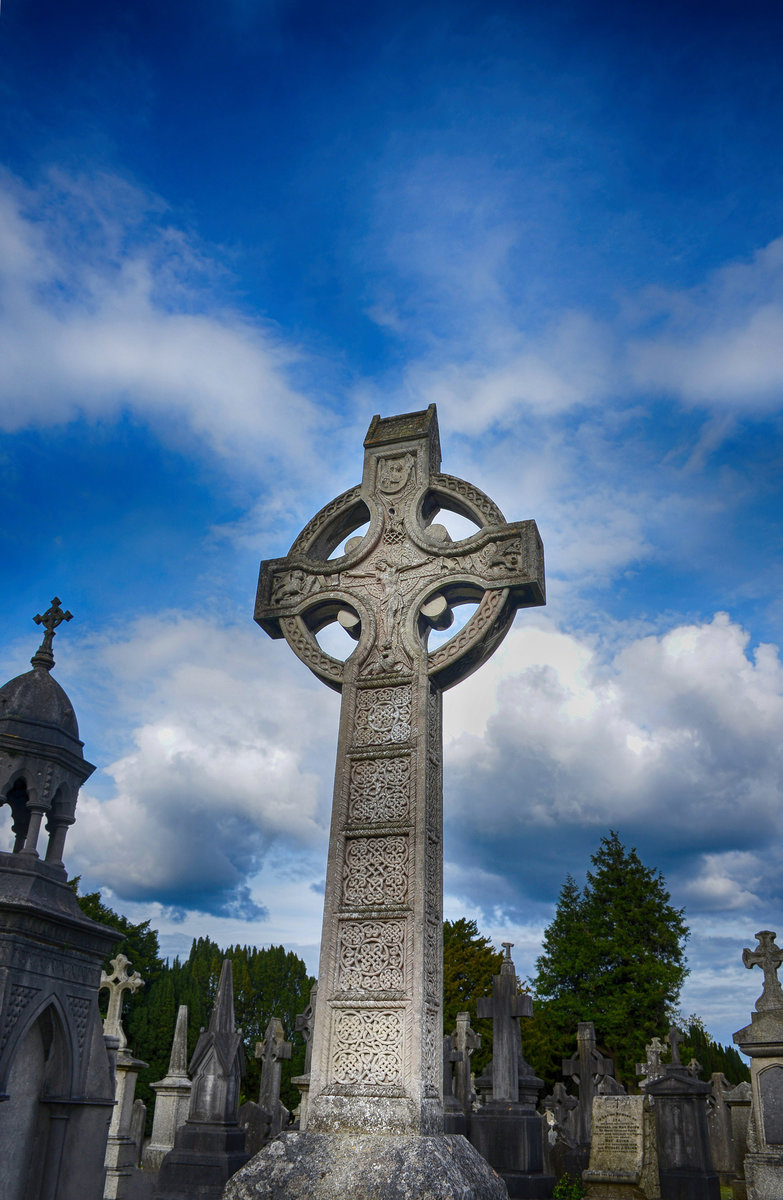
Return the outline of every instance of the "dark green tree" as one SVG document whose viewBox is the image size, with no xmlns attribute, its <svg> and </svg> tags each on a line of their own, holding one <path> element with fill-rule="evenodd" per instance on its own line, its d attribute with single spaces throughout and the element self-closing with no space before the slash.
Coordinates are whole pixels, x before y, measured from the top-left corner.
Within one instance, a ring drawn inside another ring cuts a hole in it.
<svg viewBox="0 0 783 1200">
<path fill-rule="evenodd" d="M 684 945 L 688 935 L 683 910 L 673 907 L 662 874 L 642 863 L 634 847 L 628 850 L 612 830 L 591 858 L 593 868 L 581 893 L 573 879 L 568 878 L 562 888 L 554 920 L 546 931 L 533 988 L 539 1001 L 533 1033 L 537 1033 L 538 1047 L 531 1051 L 533 1065 L 544 1070 L 547 1080 L 559 1077 L 559 1059 L 574 1049 L 577 1021 L 593 1020 L 598 1042 L 614 1056 L 617 1076 L 626 1084 L 635 1082 L 635 1063 L 644 1059 L 644 1046 L 655 1035 L 661 1035 L 674 1017 L 680 990 L 686 975 Z"/>
<path fill-rule="evenodd" d="M 735 1085 L 740 1082 L 750 1080 L 750 1070 L 740 1054 L 733 1046 L 725 1046 L 715 1041 L 707 1031 L 702 1020 L 697 1015 L 690 1015 L 683 1030 L 685 1037 L 679 1048 L 682 1061 L 687 1064 L 693 1057 L 702 1065 L 701 1078 L 708 1080 L 713 1073 L 722 1073 L 731 1084 Z"/>
<path fill-rule="evenodd" d="M 482 1036 L 482 1048 L 475 1052 L 471 1060 L 472 1069 L 479 1074 L 491 1057 L 492 1039 L 492 1026 L 490 1021 L 476 1019 L 476 1003 L 478 998 L 491 993 L 493 975 L 499 973 L 504 954 L 496 950 L 488 938 L 480 934 L 475 920 L 461 918 L 453 922 L 445 921 L 443 935 L 444 1001 L 444 1032 L 449 1033 L 454 1029 L 457 1012 L 468 1011 L 471 1015 L 471 1027 Z"/>
</svg>

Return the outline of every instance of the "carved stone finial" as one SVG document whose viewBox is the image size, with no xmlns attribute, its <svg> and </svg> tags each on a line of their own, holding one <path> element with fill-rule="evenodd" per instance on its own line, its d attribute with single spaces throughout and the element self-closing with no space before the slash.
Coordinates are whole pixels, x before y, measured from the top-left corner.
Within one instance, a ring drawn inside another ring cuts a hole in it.
<svg viewBox="0 0 783 1200">
<path fill-rule="evenodd" d="M 59 598 L 55 596 L 52 601 L 50 608 L 42 615 L 38 614 L 32 618 L 37 625 L 43 625 L 45 629 L 44 637 L 40 646 L 31 660 L 33 666 L 51 670 L 55 663 L 52 648 L 52 642 L 56 629 L 63 621 L 67 622 L 72 619 L 73 614 L 68 611 L 63 611 L 60 606 L 61 602 Z"/>
<path fill-rule="evenodd" d="M 106 988 L 109 992 L 109 1001 L 107 1013 L 103 1026 L 105 1035 L 119 1038 L 119 1049 L 127 1047 L 127 1039 L 122 1024 L 122 1008 L 123 998 L 126 991 L 134 992 L 145 983 L 137 972 L 129 973 L 130 960 L 121 952 L 109 962 L 113 973 L 109 976 L 102 970 L 99 990 Z"/>
<path fill-rule="evenodd" d="M 501 966 L 501 974 L 512 974 L 516 975 L 516 970 L 511 955 L 511 950 L 515 944 L 510 942 L 503 942 L 502 945 L 504 952 L 504 957 Z"/>
<path fill-rule="evenodd" d="M 775 943 L 776 932 L 768 930 L 762 930 L 755 935 L 759 944 L 755 951 L 745 948 L 742 954 L 743 965 L 748 969 L 758 965 L 763 970 L 764 976 L 763 992 L 756 1002 L 756 1011 L 761 1012 L 767 1010 L 783 1008 L 783 990 L 777 976 L 778 969 L 783 963 L 783 952 Z"/>
</svg>

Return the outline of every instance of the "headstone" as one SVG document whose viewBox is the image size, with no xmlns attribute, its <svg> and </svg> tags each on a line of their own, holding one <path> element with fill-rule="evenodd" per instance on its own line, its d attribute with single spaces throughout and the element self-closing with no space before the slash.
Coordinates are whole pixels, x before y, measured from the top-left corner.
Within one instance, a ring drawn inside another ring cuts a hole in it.
<svg viewBox="0 0 783 1200">
<path fill-rule="evenodd" d="M 552 1175 L 558 1179 L 565 1174 L 578 1178 L 583 1168 L 576 1141 L 574 1111 L 578 1105 L 578 1099 L 569 1093 L 563 1083 L 558 1081 L 554 1086 L 551 1094 L 543 1099 L 541 1103 L 545 1122 L 544 1131 L 544 1169 L 546 1174 Z"/>
<path fill-rule="evenodd" d="M 747 1200 L 747 1189 L 745 1175 L 745 1160 L 747 1152 L 748 1130 L 752 1099 L 752 1089 L 748 1082 L 742 1080 L 726 1097 L 726 1104 L 729 1110 L 731 1121 L 731 1131 L 734 1154 L 734 1177 L 731 1182 L 733 1200 Z"/>
<path fill-rule="evenodd" d="M 0 853 L 0 1194 L 6 1200 L 56 1195 L 57 1200 L 101 1200 L 104 1184 L 104 1160 L 109 1120 L 115 1102 L 112 1054 L 104 1038 L 98 1003 L 101 965 L 121 934 L 84 916 L 68 880 L 63 858 L 66 835 L 74 821 L 79 789 L 95 768 L 85 759 L 72 703 L 54 676 L 53 637 L 58 626 L 72 618 L 55 597 L 49 610 L 33 619 L 45 629 L 42 644 L 31 659 L 32 669 L 0 687 L 0 820 L 10 818 L 14 849 Z"/>
<path fill-rule="evenodd" d="M 646 1045 L 646 1062 L 636 1066 L 637 1075 L 645 1077 L 639 1086 L 643 1089 L 652 1081 L 665 1075 L 665 1069 L 660 1059 L 665 1048 L 660 1038 L 656 1036 Z"/>
<path fill-rule="evenodd" d="M 311 988 L 309 1003 L 303 1012 L 296 1016 L 295 1030 L 302 1033 L 305 1043 L 305 1058 L 303 1075 L 292 1077 L 291 1082 L 300 1092 L 301 1097 L 299 1109 L 299 1128 L 304 1131 L 307 1127 L 307 1112 L 309 1100 L 309 1093 L 312 1051 L 312 1040 L 314 1028 L 318 986 L 317 980 Z"/>
<path fill-rule="evenodd" d="M 187 1032 L 188 1010 L 186 1005 L 180 1005 L 178 1012 L 167 1074 L 163 1079 L 150 1085 L 156 1094 L 151 1137 L 143 1152 L 142 1163 L 145 1170 L 157 1171 L 167 1153 L 173 1148 L 176 1130 L 187 1120 L 192 1085 L 187 1072 Z"/>
<path fill-rule="evenodd" d="M 684 1037 L 673 1026 L 668 1037 L 671 1049 L 671 1062 L 662 1064 L 663 1074 L 646 1082 L 645 1095 L 654 1099 L 660 1185 L 662 1200 L 720 1200 L 719 1180 L 712 1163 L 710 1141 L 707 1123 L 707 1100 L 711 1093 L 711 1085 L 698 1079 L 680 1062 L 679 1046 Z"/>
<path fill-rule="evenodd" d="M 604 1078 L 614 1076 L 614 1065 L 611 1059 L 601 1054 L 597 1047 L 594 1022 L 579 1022 L 577 1034 L 577 1052 L 561 1062 L 563 1075 L 571 1078 L 578 1088 L 578 1105 L 572 1117 L 572 1128 L 581 1158 L 580 1171 L 588 1165 L 591 1136 L 592 1103 L 599 1084 Z"/>
<path fill-rule="evenodd" d="M 468 1122 L 472 1111 L 475 1095 L 472 1085 L 471 1059 L 476 1049 L 481 1048 L 481 1036 L 471 1028 L 469 1012 L 461 1012 L 456 1015 L 455 1029 L 452 1035 L 454 1042 L 454 1049 L 462 1056 L 455 1061 L 454 1078 L 454 1093 Z"/>
<path fill-rule="evenodd" d="M 592 1137 L 589 1167 L 581 1176 L 587 1189 L 587 1200 L 656 1200 L 660 1197 L 656 1141 L 656 1129 L 652 1103 L 647 1096 L 598 1096 L 594 1099 L 591 1125 Z"/>
<path fill-rule="evenodd" d="M 748 1200 L 779 1200 L 783 1193 L 783 993 L 776 973 L 783 962 L 783 952 L 775 943 L 776 934 L 769 930 L 763 930 L 755 935 L 759 944 L 755 951 L 743 950 L 743 963 L 749 970 L 758 965 L 764 973 L 764 985 L 749 1025 L 734 1034 L 734 1041 L 751 1060 L 751 1080 L 752 1102 L 747 1138 L 748 1152 L 745 1159 L 745 1177 Z"/>
<path fill-rule="evenodd" d="M 269 1115 L 269 1138 L 275 1137 L 287 1125 L 290 1114 L 280 1100 L 280 1095 L 283 1061 L 291 1058 L 292 1044 L 286 1040 L 283 1025 L 279 1018 L 273 1016 L 268 1023 L 263 1041 L 256 1046 L 256 1057 L 261 1059 L 262 1065 L 259 1098 L 258 1102 L 261 1109 Z"/>
<path fill-rule="evenodd" d="M 215 1002 L 207 1031 L 202 1030 L 190 1063 L 192 1086 L 187 1120 L 175 1133 L 174 1146 L 161 1163 L 155 1197 L 160 1200 L 219 1200 L 227 1180 L 246 1162 L 245 1135 L 238 1122 L 239 1089 L 244 1069 L 244 1057 L 241 1032 L 235 1026 L 231 959 L 224 959 Z"/>
<path fill-rule="evenodd" d="M 729 1186 L 736 1175 L 735 1155 L 731 1123 L 731 1113 L 727 1100 L 733 1089 L 731 1085 L 722 1072 L 714 1072 L 711 1077 L 711 1094 L 708 1099 L 708 1126 L 713 1167 L 718 1172 L 721 1186 Z"/>
<path fill-rule="evenodd" d="M 383 1139 L 365 1151 L 373 1158 L 376 1179 L 387 1179 L 392 1197 L 418 1171 L 431 1189 L 467 1172 L 491 1189 L 498 1183 L 465 1143 L 453 1141 L 444 1155 L 441 1090 L 442 984 L 442 692 L 476 669 L 492 653 L 510 627 L 516 608 L 544 603 L 543 551 L 534 522 L 508 524 L 495 504 L 473 485 L 441 473 L 435 405 L 426 411 L 373 419 L 366 437 L 363 481 L 326 505 L 303 530 L 285 558 L 261 563 L 255 618 L 272 637 L 282 637 L 317 676 L 342 695 L 307 1124 L 305 1132 L 284 1134 L 286 1156 L 291 1155 L 288 1190 L 297 1178 L 308 1179 L 321 1197 L 338 1167 L 324 1167 L 323 1154 L 359 1171 L 359 1159 L 347 1144 L 358 1135 Z M 326 653 L 315 637 L 334 618 L 358 643 L 344 664 Z M 430 629 L 450 626 L 453 604 L 476 601 L 476 610 L 457 635 L 432 651 L 426 643 Z M 477 523 L 476 533 L 455 543 L 435 518 L 440 509 L 452 510 Z M 251 1176 L 261 1190 L 276 1161 L 269 1147 L 241 1174 L 246 1195 Z M 370 518 L 366 534 L 349 538 L 340 557 L 328 557 Z"/>
<path fill-rule="evenodd" d="M 536 1077 L 522 1055 L 519 1020 L 521 1016 L 532 1017 L 532 1001 L 529 995 L 519 993 L 516 972 L 510 953 L 512 943 L 503 943 L 505 954 L 499 974 L 493 977 L 492 996 L 478 999 L 477 1016 L 492 1020 L 493 1042 L 492 1075 L 492 1098 L 472 1116 L 469 1135 L 471 1142 L 503 1178 L 510 1197 L 548 1197 L 555 1180 L 544 1172 L 543 1155 L 543 1120 L 535 1108 L 543 1082 Z"/>
<path fill-rule="evenodd" d="M 454 1067 L 463 1059 L 463 1052 L 456 1049 L 454 1036 L 450 1035 L 443 1035 L 443 1093 L 444 1127 L 446 1134 L 465 1134 L 467 1130 L 466 1116 L 459 1101 L 454 1094 Z"/>
<path fill-rule="evenodd" d="M 134 1175 L 138 1168 L 139 1151 L 132 1128 L 136 1082 L 138 1074 L 147 1064 L 135 1058 L 128 1048 L 127 1039 L 122 1022 L 123 1001 L 126 993 L 132 994 L 144 985 L 138 972 L 130 972 L 128 958 L 122 953 L 110 961 L 111 974 L 101 973 L 100 989 L 109 991 L 107 1015 L 104 1021 L 104 1035 L 117 1043 L 115 1074 L 115 1104 L 110 1123 L 105 1156 L 106 1176 L 104 1191 L 104 1200 L 121 1200 L 128 1195 Z"/>
<path fill-rule="evenodd" d="M 146 1125 L 147 1109 L 143 1101 L 137 1097 L 133 1103 L 130 1127 L 130 1135 L 135 1147 L 135 1155 L 134 1166 L 139 1169 L 141 1162 Z"/>
</svg>

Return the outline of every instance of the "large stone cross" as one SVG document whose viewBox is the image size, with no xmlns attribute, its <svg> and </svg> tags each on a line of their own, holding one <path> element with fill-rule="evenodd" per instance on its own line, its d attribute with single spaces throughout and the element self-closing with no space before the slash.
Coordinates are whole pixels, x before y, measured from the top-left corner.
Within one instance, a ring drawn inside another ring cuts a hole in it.
<svg viewBox="0 0 783 1200">
<path fill-rule="evenodd" d="M 456 1022 L 453 1037 L 454 1047 L 461 1053 L 461 1057 L 456 1063 L 454 1089 L 462 1108 L 466 1115 L 471 1111 L 473 1097 L 471 1083 L 471 1058 L 475 1050 L 481 1048 L 481 1036 L 473 1030 L 470 1024 L 470 1012 L 459 1012 L 456 1016 Z"/>
<path fill-rule="evenodd" d="M 514 1103 L 519 1102 L 519 1060 L 521 1049 L 519 1018 L 532 1016 L 532 1001 L 530 996 L 518 991 L 516 971 L 510 952 L 513 943 L 503 943 L 505 954 L 499 974 L 493 977 L 492 996 L 479 998 L 477 1002 L 477 1014 L 479 1018 L 491 1019 L 493 1023 L 492 1097 L 495 1102 Z"/>
<path fill-rule="evenodd" d="M 103 1026 L 105 1034 L 119 1039 L 119 1048 L 124 1049 L 127 1045 L 127 1039 L 122 1023 L 122 1009 L 125 991 L 133 993 L 143 985 L 143 980 L 137 971 L 129 973 L 130 960 L 121 952 L 109 962 L 112 969 L 112 975 L 101 972 L 99 990 L 108 990 L 109 994 L 107 1014 Z"/>
<path fill-rule="evenodd" d="M 742 961 L 746 968 L 751 969 L 757 965 L 762 969 L 764 976 L 763 992 L 756 1002 L 756 1010 L 760 1011 L 783 1008 L 783 990 L 776 974 L 783 961 L 783 952 L 775 943 L 776 932 L 763 929 L 755 935 L 759 944 L 754 952 L 745 947 L 742 954 Z"/>
<path fill-rule="evenodd" d="M 592 1107 L 593 1099 L 597 1092 L 599 1082 L 605 1077 L 614 1075 L 614 1066 L 611 1060 L 600 1053 L 597 1047 L 594 1022 L 580 1022 L 578 1026 L 577 1039 L 577 1050 L 575 1054 L 562 1060 L 562 1071 L 565 1076 L 570 1076 L 577 1085 L 579 1093 L 579 1109 L 576 1117 L 577 1133 L 577 1141 L 581 1144 L 587 1144 L 591 1141 Z"/>
<path fill-rule="evenodd" d="M 261 563 L 255 618 L 272 637 L 282 637 L 313 672 L 342 695 L 311 1078 L 308 1131 L 441 1133 L 442 941 L 442 691 L 475 670 L 499 645 L 519 607 L 544 604 L 543 551 L 534 521 L 507 523 L 496 505 L 474 485 L 441 473 L 437 416 L 433 405 L 427 411 L 373 420 L 366 438 L 363 481 L 325 506 L 299 534 L 286 557 Z M 320 647 L 316 634 L 336 620 L 358 641 L 344 664 Z M 428 650 L 428 631 L 449 626 L 454 605 L 477 605 L 464 627 L 442 646 Z M 456 543 L 435 519 L 442 508 L 472 520 L 476 532 Z M 346 538 L 369 521 L 365 535 L 350 537 L 339 557 L 330 557 Z"/>
</svg>

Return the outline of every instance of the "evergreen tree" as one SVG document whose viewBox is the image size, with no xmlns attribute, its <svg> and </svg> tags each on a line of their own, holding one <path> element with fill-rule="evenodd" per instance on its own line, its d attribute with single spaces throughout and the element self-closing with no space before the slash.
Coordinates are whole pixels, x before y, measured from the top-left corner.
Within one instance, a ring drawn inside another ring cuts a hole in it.
<svg viewBox="0 0 783 1200">
<path fill-rule="evenodd" d="M 454 1028 L 458 1011 L 468 1011 L 471 1016 L 471 1027 L 482 1036 L 481 1049 L 475 1052 L 471 1060 L 471 1067 L 478 1075 L 491 1057 L 492 1041 L 492 1023 L 487 1020 L 478 1020 L 476 1016 L 476 1003 L 478 998 L 490 994 L 493 976 L 499 973 L 504 954 L 496 950 L 488 938 L 480 934 L 475 920 L 461 918 L 453 922 L 445 921 L 443 933 L 444 1015 L 444 1033 L 451 1033 Z"/>
<path fill-rule="evenodd" d="M 642 863 L 635 849 L 627 850 L 613 830 L 591 858 L 593 870 L 587 872 L 587 884 L 581 892 L 570 877 L 563 886 L 553 922 L 546 931 L 534 985 L 539 1002 L 536 1023 L 527 1036 L 539 1040 L 531 1052 L 533 1064 L 550 1079 L 559 1077 L 559 1059 L 573 1051 L 578 1020 L 595 1022 L 597 1041 L 615 1057 L 617 1075 L 626 1083 L 635 1083 L 635 1063 L 644 1059 L 644 1046 L 654 1035 L 661 1035 L 670 1024 L 686 973 L 684 945 L 688 932 L 683 920 L 684 910 L 673 908 L 662 875 Z"/>
<path fill-rule="evenodd" d="M 731 1084 L 735 1085 L 741 1082 L 750 1080 L 749 1068 L 735 1047 L 722 1045 L 714 1040 L 707 1031 L 702 1020 L 697 1015 L 691 1015 L 684 1030 L 685 1039 L 679 1046 L 682 1063 L 687 1063 L 694 1057 L 702 1066 L 700 1078 L 709 1080 L 713 1073 L 722 1073 Z"/>
</svg>

